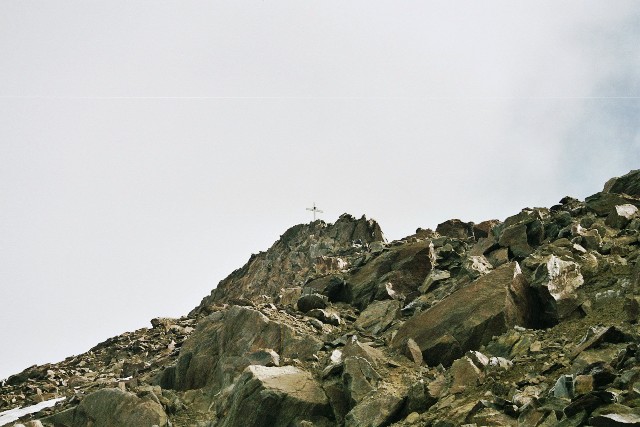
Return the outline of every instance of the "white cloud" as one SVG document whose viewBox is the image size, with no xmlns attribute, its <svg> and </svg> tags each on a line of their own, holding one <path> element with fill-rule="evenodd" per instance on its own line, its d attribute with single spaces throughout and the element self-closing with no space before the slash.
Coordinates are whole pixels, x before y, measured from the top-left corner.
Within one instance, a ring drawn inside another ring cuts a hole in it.
<svg viewBox="0 0 640 427">
<path fill-rule="evenodd" d="M 0 333 L 0 341 L 16 343 L 3 357 L 0 377 L 30 363 L 50 361 L 87 348 L 110 335 L 144 325 L 151 316 L 184 314 L 225 275 L 245 262 L 251 252 L 265 249 L 289 226 L 312 219 L 305 210 L 314 201 L 326 211 L 323 218 L 332 222 L 343 212 L 376 217 L 389 237 L 398 238 L 452 217 L 478 221 L 505 217 L 525 206 L 553 204 L 564 195 L 585 196 L 600 189 L 606 179 L 638 167 L 638 99 L 584 99 L 591 97 L 639 96 L 639 7 L 635 1 L 453 1 L 351 2 L 241 1 L 230 3 L 195 1 L 115 1 L 100 3 L 68 0 L 64 4 L 34 1 L 3 1 L 0 7 L 0 183 L 2 209 L 0 259 L 0 299 L 11 307 L 0 314 L 0 323 L 19 317 L 25 320 Z M 252 97 L 248 99 L 90 99 L 94 97 L 136 97 L 172 96 Z M 67 324 L 55 333 L 45 326 Z M 106 307 L 125 307 L 114 314 Z"/>
</svg>

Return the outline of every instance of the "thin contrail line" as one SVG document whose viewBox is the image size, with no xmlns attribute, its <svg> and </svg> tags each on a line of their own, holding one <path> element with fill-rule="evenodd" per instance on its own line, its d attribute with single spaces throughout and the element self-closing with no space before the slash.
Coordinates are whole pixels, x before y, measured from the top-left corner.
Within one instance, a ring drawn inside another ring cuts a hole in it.
<svg viewBox="0 0 640 427">
<path fill-rule="evenodd" d="M 362 97 L 340 96 L 317 97 L 293 96 L 249 96 L 245 97 L 239 96 L 0 96 L 0 99 L 4 99 L 9 100 L 13 99 L 54 100 L 607 100 L 611 99 L 628 100 L 640 99 L 640 96 L 595 96 L 573 97 L 569 96 L 565 97 L 561 96 L 551 97 L 485 97 L 396 97 L 376 96 Z"/>
</svg>

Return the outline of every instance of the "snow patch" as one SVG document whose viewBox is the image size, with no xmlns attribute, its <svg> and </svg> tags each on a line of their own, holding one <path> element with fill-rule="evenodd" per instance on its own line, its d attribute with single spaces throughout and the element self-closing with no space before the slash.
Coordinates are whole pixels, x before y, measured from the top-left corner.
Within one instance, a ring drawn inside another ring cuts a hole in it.
<svg viewBox="0 0 640 427">
<path fill-rule="evenodd" d="M 18 420 L 23 416 L 41 411 L 43 409 L 54 406 L 57 403 L 67 398 L 61 397 L 38 403 L 34 405 L 22 408 L 16 408 L 6 411 L 0 413 L 0 426 L 2 426 Z"/>
</svg>

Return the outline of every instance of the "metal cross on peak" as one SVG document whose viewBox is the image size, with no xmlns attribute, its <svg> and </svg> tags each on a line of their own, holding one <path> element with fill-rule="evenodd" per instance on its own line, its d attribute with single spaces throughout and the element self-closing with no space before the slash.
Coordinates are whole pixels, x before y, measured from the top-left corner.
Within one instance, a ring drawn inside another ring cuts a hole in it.
<svg viewBox="0 0 640 427">
<path fill-rule="evenodd" d="M 316 213 L 323 213 L 323 211 L 317 208 L 315 202 L 314 202 L 312 208 L 306 208 L 306 210 L 314 212 L 313 213 L 313 219 L 315 222 L 316 218 Z"/>
</svg>

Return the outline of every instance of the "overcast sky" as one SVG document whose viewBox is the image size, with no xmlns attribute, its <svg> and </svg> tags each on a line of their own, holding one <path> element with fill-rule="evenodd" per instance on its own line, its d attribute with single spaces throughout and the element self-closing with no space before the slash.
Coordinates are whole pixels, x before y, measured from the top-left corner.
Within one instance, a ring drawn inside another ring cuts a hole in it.
<svg viewBox="0 0 640 427">
<path fill-rule="evenodd" d="M 507 217 L 528 206 L 551 206 L 566 194 L 582 198 L 601 190 L 605 180 L 640 167 L 640 3 L 634 0 L 570 1 L 314 1 L 0 0 L 0 379 L 36 363 L 54 362 L 86 350 L 110 336 L 145 326 L 152 317 L 185 315 L 225 276 L 245 263 L 251 254 L 266 249 L 290 226 L 313 219 L 306 209 L 316 202 L 329 223 L 345 212 L 376 218 L 390 241 L 451 218 L 473 221 Z"/>
</svg>

